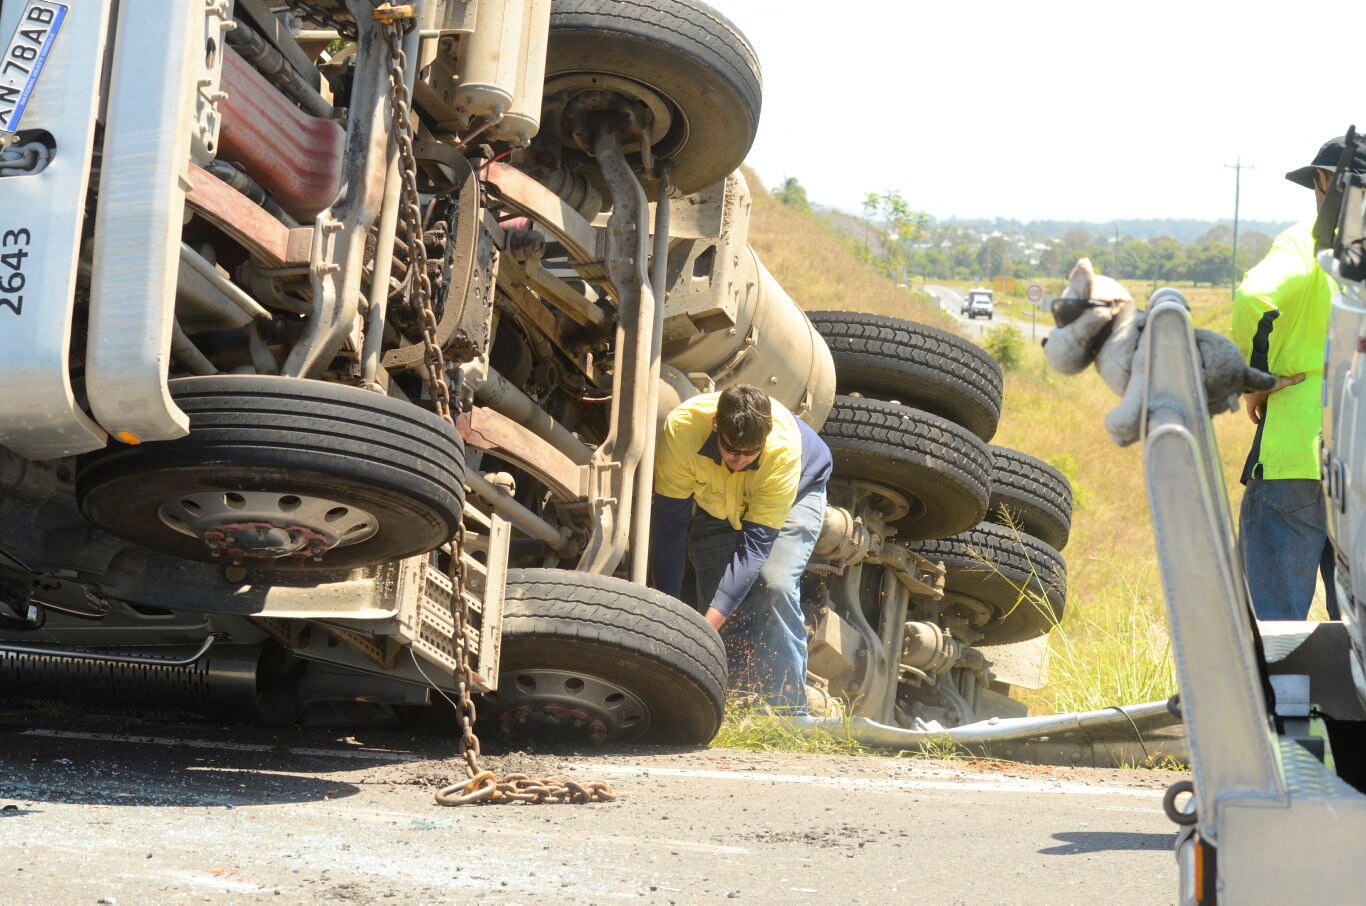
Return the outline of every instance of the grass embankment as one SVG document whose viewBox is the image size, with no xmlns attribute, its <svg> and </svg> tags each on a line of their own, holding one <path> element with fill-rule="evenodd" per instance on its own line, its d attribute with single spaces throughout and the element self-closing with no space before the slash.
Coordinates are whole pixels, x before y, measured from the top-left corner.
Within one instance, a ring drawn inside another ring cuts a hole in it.
<svg viewBox="0 0 1366 906">
<path fill-rule="evenodd" d="M 754 200 L 749 232 L 749 242 L 786 292 L 805 310 L 856 310 L 905 318 L 945 329 L 952 329 L 953 321 L 923 291 L 903 289 L 862 261 L 824 226 L 817 217 L 780 204 L 769 196 L 753 172 L 745 170 Z"/>
<path fill-rule="evenodd" d="M 1041 348 L 1022 337 L 1018 367 L 1006 375 L 1004 413 L 994 443 L 1035 455 L 1061 469 L 1073 483 L 1075 502 L 1071 540 L 1064 554 L 1068 565 L 1068 603 L 1062 625 L 1050 638 L 1051 661 L 1048 686 L 1036 692 L 1021 690 L 1034 713 L 1086 710 L 1163 698 L 1176 689 L 1139 446 L 1117 449 L 1104 432 L 1103 417 L 1118 401 L 1093 369 L 1071 379 L 1048 371 Z M 865 264 L 815 217 L 784 206 L 768 197 L 751 173 L 754 207 L 749 239 L 776 278 L 804 309 L 862 310 L 903 317 L 953 330 L 953 321 L 920 292 L 900 288 Z M 1214 427 L 1235 514 L 1241 495 L 1237 477 L 1254 428 L 1242 413 L 1218 416 Z M 1227 287 L 1196 287 L 1178 285 L 1191 304 L 1195 325 L 1223 332 L 1227 330 L 1230 300 Z M 762 737 L 749 717 L 742 714 L 729 722 L 723 738 L 731 745 Z M 1144 306 L 1152 288 L 1147 281 L 1128 286 Z M 1044 281 L 1049 293 L 1061 292 L 1064 281 Z M 763 740 L 763 747 L 781 746 L 781 740 Z M 1008 307 L 1025 309 L 1021 297 Z"/>
</svg>

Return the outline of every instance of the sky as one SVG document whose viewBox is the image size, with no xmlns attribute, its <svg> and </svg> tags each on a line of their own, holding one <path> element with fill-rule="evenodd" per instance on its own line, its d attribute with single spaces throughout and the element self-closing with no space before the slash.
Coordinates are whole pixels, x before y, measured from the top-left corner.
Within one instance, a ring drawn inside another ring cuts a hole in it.
<svg viewBox="0 0 1366 906">
<path fill-rule="evenodd" d="M 1283 179 L 1286 171 L 1308 164 L 1321 144 L 1354 123 L 1366 131 L 1366 107 L 1347 79 L 1361 70 L 1361 59 L 1334 61 L 1335 46 L 1350 46 L 1352 25 L 1338 10 L 1200 0 L 1130 3 L 970 0 L 842 0 L 709 0 L 744 32 L 757 50 L 763 72 L 764 92 L 759 134 L 747 160 L 769 188 L 796 176 L 814 203 L 856 212 L 867 193 L 898 190 L 911 206 L 935 217 L 1085 220 L 1234 217 L 1235 163 L 1242 160 L 1240 219 L 1294 221 L 1313 216 L 1313 193 Z"/>
</svg>

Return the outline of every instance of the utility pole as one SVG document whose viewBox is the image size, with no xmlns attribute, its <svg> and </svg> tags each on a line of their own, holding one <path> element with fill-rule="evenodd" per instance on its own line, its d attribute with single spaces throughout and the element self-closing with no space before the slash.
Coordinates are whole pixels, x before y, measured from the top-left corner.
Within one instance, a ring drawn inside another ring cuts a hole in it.
<svg viewBox="0 0 1366 906">
<path fill-rule="evenodd" d="M 1252 165 L 1243 165 L 1239 156 L 1235 165 L 1224 165 L 1225 168 L 1235 169 L 1235 209 L 1233 223 L 1233 233 L 1231 275 L 1231 297 L 1236 294 L 1236 288 L 1238 281 L 1237 252 L 1237 244 L 1239 220 L 1240 185 L 1241 170 L 1256 168 Z"/>
</svg>

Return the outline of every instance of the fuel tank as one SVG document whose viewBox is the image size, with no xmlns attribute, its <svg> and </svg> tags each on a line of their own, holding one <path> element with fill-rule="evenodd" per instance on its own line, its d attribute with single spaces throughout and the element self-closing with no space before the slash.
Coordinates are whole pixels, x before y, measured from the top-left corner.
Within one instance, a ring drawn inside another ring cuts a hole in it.
<svg viewBox="0 0 1366 906">
<path fill-rule="evenodd" d="M 798 305 L 775 280 L 746 241 L 752 196 L 738 171 L 714 187 L 673 202 L 663 346 L 664 362 L 686 375 L 699 390 L 748 383 L 761 388 L 819 431 L 834 403 L 835 371 L 831 352 Z"/>
</svg>

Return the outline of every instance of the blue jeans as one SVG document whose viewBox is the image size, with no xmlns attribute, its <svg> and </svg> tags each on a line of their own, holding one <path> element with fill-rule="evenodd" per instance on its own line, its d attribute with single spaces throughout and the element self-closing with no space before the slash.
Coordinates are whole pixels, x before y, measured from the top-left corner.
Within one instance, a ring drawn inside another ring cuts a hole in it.
<svg viewBox="0 0 1366 906">
<path fill-rule="evenodd" d="M 1334 557 L 1327 536 L 1325 506 L 1320 482 L 1312 479 L 1254 479 L 1247 482 L 1240 513 L 1240 549 L 1254 610 L 1259 620 L 1305 620 L 1311 605 L 1318 573 L 1322 574 L 1327 594 L 1327 606 L 1330 619 L 1340 619 L 1333 583 Z"/>
<path fill-rule="evenodd" d="M 754 585 L 719 631 L 726 648 L 731 689 L 753 692 L 771 705 L 803 711 L 806 707 L 807 638 L 800 601 L 800 581 L 822 528 L 827 489 L 821 484 L 797 498 Z M 694 514 L 689 539 L 689 555 L 697 581 L 698 601 L 704 608 L 712 599 L 734 551 L 739 533 L 727 523 L 699 510 Z"/>
</svg>

